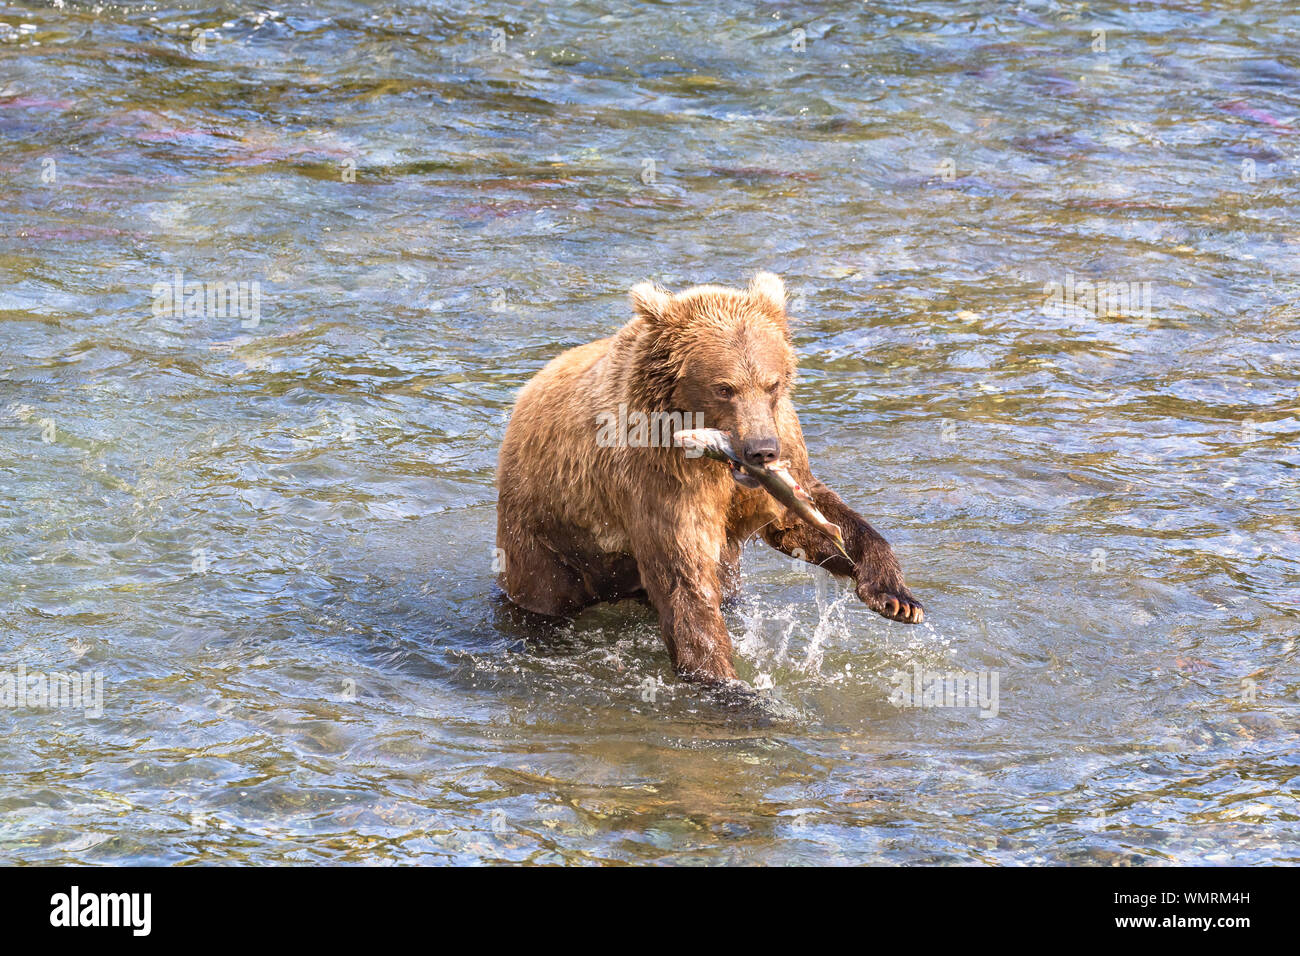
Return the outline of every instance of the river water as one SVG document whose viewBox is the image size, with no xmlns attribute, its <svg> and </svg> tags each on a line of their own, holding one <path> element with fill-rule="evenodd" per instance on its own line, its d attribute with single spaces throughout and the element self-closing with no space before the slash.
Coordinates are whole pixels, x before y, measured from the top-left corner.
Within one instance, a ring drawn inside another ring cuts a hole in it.
<svg viewBox="0 0 1300 956">
<path fill-rule="evenodd" d="M 0 861 L 108 863 L 350 862 L 1215 864 L 1295 862 L 1300 561 L 1297 332 L 1300 13 L 1290 3 L 528 3 L 96 4 L 0 4 L 0 662 L 12 693 L 0 716 Z M 815 470 L 892 540 L 928 617 L 914 629 L 872 615 L 840 585 L 759 545 L 747 552 L 744 597 L 727 612 L 742 676 L 789 709 L 779 720 L 754 720 L 673 681 L 651 612 L 635 602 L 601 608 L 545 633 L 503 607 L 492 576 L 496 455 L 513 394 L 549 357 L 619 326 L 633 282 L 742 284 L 759 267 L 780 272 L 790 288 L 802 371 L 796 394 Z M 898 706 L 900 681 L 919 673 L 979 678 L 987 706 Z M 97 677 L 101 706 L 45 708 L 16 696 L 15 674 Z M 186 294 L 187 283 L 235 284 L 234 308 Z"/>
</svg>

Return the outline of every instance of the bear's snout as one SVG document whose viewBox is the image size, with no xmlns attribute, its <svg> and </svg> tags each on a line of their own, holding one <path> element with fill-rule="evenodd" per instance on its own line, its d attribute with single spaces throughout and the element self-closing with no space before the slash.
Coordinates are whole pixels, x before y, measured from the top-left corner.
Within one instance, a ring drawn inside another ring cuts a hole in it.
<svg viewBox="0 0 1300 956">
<path fill-rule="evenodd" d="M 741 452 L 744 459 L 749 465 L 762 466 L 779 458 L 780 454 L 780 443 L 776 437 L 746 438 L 741 444 Z"/>
</svg>

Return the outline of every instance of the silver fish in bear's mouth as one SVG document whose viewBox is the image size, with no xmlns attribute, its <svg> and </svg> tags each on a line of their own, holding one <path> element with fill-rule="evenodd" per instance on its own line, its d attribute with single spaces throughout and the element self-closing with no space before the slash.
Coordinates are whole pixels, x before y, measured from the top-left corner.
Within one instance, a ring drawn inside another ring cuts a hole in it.
<svg viewBox="0 0 1300 956">
<path fill-rule="evenodd" d="M 829 521 L 817 508 L 812 498 L 802 487 L 790 471 L 790 463 L 784 459 L 769 463 L 765 466 L 749 464 L 736 454 L 729 434 L 720 430 L 704 428 L 674 432 L 674 443 L 711 459 L 724 462 L 730 467 L 733 478 L 744 487 L 755 488 L 761 487 L 802 520 L 826 535 L 849 561 L 854 561 L 847 551 L 840 527 Z"/>
</svg>

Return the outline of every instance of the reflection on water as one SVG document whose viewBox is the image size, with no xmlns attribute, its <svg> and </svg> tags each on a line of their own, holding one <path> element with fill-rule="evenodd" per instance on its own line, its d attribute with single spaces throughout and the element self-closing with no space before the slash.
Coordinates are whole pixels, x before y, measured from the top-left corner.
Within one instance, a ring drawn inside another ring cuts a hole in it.
<svg viewBox="0 0 1300 956">
<path fill-rule="evenodd" d="M 0 664 L 6 672 L 102 674 L 104 715 L 16 706 L 0 711 L 0 859 L 67 862 L 390 861 L 675 862 L 1296 862 L 1298 517 L 1296 56 L 1281 43 L 1300 23 L 1285 3 L 910 3 L 445 5 L 99 6 L 69 1 L 0 6 Z M 747 556 L 745 597 L 728 611 L 743 674 L 786 704 L 779 720 L 752 720 L 672 679 L 650 612 L 636 602 L 595 609 L 572 625 L 541 631 L 502 605 L 492 583 L 495 455 L 513 393 L 548 357 L 624 321 L 624 291 L 637 280 L 741 282 L 760 266 L 783 273 L 794 294 L 803 371 L 797 395 L 815 467 L 890 535 L 929 614 L 919 629 L 888 624 L 803 567 L 757 547 Z M 997 716 L 971 708 L 893 706 L 898 673 L 998 675 Z M 241 283 L 238 306 L 154 307 L 178 274 L 184 283 Z"/>
</svg>

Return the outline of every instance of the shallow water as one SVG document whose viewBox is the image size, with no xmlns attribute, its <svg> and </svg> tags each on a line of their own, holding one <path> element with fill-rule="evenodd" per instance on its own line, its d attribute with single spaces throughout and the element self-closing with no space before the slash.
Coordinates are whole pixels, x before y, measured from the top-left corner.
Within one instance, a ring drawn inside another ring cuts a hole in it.
<svg viewBox="0 0 1300 956">
<path fill-rule="evenodd" d="M 256 862 L 1295 863 L 1300 525 L 1297 204 L 1299 13 L 1288 3 L 456 4 L 100 5 L 0 5 L 0 669 L 101 675 L 104 710 L 0 709 L 0 860 L 91 863 Z M 550 357 L 622 323 L 634 281 L 742 283 L 757 267 L 781 272 L 791 289 L 803 370 L 796 396 L 816 470 L 890 537 L 929 616 L 917 629 L 886 622 L 850 600 L 843 587 L 756 545 L 746 556 L 744 599 L 728 611 L 742 674 L 795 712 L 765 723 L 674 682 L 649 611 L 636 603 L 600 608 L 556 632 L 539 632 L 500 603 L 493 584 L 494 462 L 513 392 Z M 895 707 L 893 675 L 917 667 L 998 677 L 997 715 L 966 707 Z M 155 314 L 156 286 L 182 281 L 260 283 L 258 316 Z M 1135 284 L 1151 309 L 1050 308 L 1044 289 L 1084 281 Z"/>
</svg>

